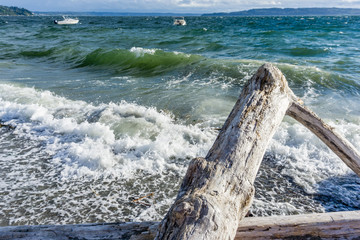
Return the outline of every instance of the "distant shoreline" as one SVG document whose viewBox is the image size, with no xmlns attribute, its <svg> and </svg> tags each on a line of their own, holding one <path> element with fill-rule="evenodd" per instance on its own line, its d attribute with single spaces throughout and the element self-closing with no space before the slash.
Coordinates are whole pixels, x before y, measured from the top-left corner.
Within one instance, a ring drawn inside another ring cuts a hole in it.
<svg viewBox="0 0 360 240">
<path fill-rule="evenodd" d="M 26 9 L 22 8 L 12 7 L 8 7 L 0 6 L 0 9 L 6 9 L 0 13 L 1 16 L 30 16 L 34 15 L 41 16 L 57 16 L 61 15 L 78 16 L 135 16 L 144 17 L 148 16 L 155 17 L 170 17 L 183 16 L 187 17 L 196 16 L 241 16 L 245 17 L 258 16 L 345 16 L 343 15 L 352 16 L 356 16 L 360 15 L 360 9 L 356 8 L 272 8 L 252 9 L 241 11 L 229 12 L 207 13 L 170 13 L 172 12 L 164 13 L 152 13 L 130 12 L 85 12 L 63 11 L 56 12 L 50 11 L 34 11 L 32 12 Z"/>
<path fill-rule="evenodd" d="M 355 15 L 360 15 L 360 9 L 354 8 L 263 8 L 261 9 L 253 9 L 241 11 L 231 12 L 225 13 L 227 12 L 212 13 L 208 14 L 204 14 L 201 16 L 332 16 Z"/>
<path fill-rule="evenodd" d="M 33 14 L 32 12 L 24 8 L 12 7 L 14 6 L 10 7 L 0 5 L 0 16 L 32 16 Z"/>
</svg>

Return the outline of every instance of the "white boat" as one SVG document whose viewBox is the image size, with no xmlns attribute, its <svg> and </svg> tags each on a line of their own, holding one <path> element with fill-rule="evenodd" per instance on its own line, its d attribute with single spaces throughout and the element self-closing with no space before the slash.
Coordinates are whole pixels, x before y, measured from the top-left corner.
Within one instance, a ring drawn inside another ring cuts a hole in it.
<svg viewBox="0 0 360 240">
<path fill-rule="evenodd" d="M 54 23 L 57 24 L 61 25 L 68 24 L 76 24 L 80 21 L 78 19 L 70 18 L 63 16 L 63 20 L 54 20 Z"/>
<path fill-rule="evenodd" d="M 175 18 L 174 23 L 174 25 L 186 25 L 186 21 L 185 21 L 184 17 L 180 17 L 182 18 Z"/>
</svg>

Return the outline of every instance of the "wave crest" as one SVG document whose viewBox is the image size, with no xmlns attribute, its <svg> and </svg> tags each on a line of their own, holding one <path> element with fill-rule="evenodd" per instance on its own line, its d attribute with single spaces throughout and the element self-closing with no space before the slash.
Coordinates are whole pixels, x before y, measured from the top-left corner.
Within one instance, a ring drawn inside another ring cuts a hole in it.
<svg viewBox="0 0 360 240">
<path fill-rule="evenodd" d="M 129 50 L 119 49 L 110 50 L 98 49 L 86 55 L 82 62 L 76 67 L 83 67 L 94 66 L 113 69 L 118 72 L 134 75 L 157 75 L 172 71 L 178 68 L 182 68 L 190 64 L 200 61 L 205 58 L 198 55 L 194 55 L 175 52 L 167 52 L 157 49 L 147 49 L 134 47 Z"/>
</svg>

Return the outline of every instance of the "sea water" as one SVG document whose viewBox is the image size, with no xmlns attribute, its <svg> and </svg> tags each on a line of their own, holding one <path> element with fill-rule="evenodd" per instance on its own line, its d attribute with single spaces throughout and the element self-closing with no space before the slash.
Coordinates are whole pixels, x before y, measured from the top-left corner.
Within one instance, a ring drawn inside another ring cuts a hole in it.
<svg viewBox="0 0 360 240">
<path fill-rule="evenodd" d="M 80 23 L 76 25 L 61 26 L 53 24 L 54 17 L 36 16 L 32 17 L 0 17 L 0 122 L 7 126 L 0 128 L 0 225 L 49 224 L 160 220 L 174 200 L 190 159 L 206 155 L 239 95 L 244 84 L 263 63 L 270 62 L 280 68 L 295 93 L 326 122 L 333 126 L 360 151 L 360 18 L 351 16 L 323 17 L 186 17 L 187 26 L 174 26 L 172 17 L 79 17 Z M 311 132 L 291 118 L 286 116 L 267 149 L 255 183 L 256 193 L 250 213 L 254 216 L 283 215 L 360 209 L 360 179 Z"/>
</svg>

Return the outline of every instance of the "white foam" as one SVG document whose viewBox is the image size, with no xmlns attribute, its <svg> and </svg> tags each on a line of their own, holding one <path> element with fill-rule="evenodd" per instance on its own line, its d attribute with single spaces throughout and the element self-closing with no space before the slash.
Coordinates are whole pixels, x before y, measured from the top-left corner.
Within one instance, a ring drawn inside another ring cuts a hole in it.
<svg viewBox="0 0 360 240">
<path fill-rule="evenodd" d="M 138 47 L 132 47 L 130 50 L 130 52 L 135 53 L 136 57 L 143 57 L 145 54 L 154 55 L 155 53 L 158 49 L 149 49 Z"/>
<path fill-rule="evenodd" d="M 155 49 L 157 48 L 151 49 L 139 47 L 132 47 L 130 50 L 130 52 L 134 53 L 138 58 L 141 57 L 142 57 L 146 54 L 153 55 L 158 51 L 161 51 L 161 49 Z M 182 52 L 176 51 L 172 51 L 174 52 L 169 52 L 176 55 L 180 55 L 184 57 L 189 58 L 191 57 L 191 54 L 187 54 Z"/>
<path fill-rule="evenodd" d="M 182 159 L 205 155 L 215 136 L 215 132 L 210 130 L 204 131 L 199 126 L 185 125 L 175 122 L 172 116 L 158 111 L 154 108 L 149 108 L 126 102 L 103 104 L 96 106 L 80 101 L 73 101 L 56 96 L 46 91 L 37 91 L 31 88 L 21 88 L 2 84 L 0 118 L 4 121 L 12 121 L 16 126 L 16 132 L 31 138 L 44 141 L 48 153 L 54 154 L 54 161 L 67 165 L 62 173 L 62 177 L 77 177 L 88 174 L 96 174 L 105 169 L 118 176 L 126 176 L 139 169 L 150 172 L 164 171 L 169 168 L 182 170 L 168 159 Z M 112 169 L 117 168 L 116 174 Z M 16 97 L 12 93 L 16 92 Z"/>
</svg>

